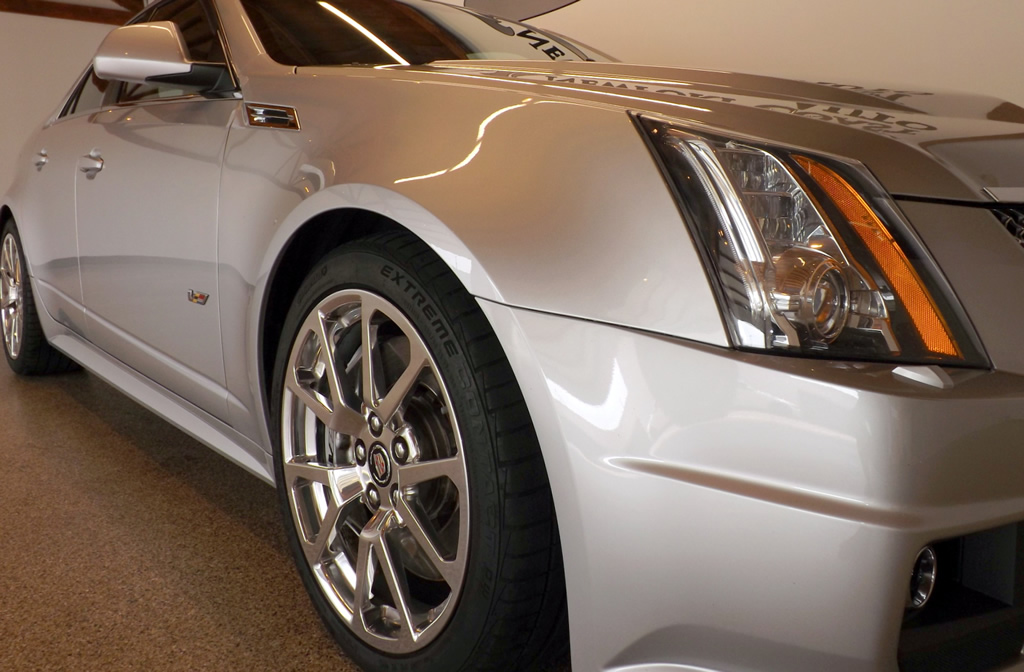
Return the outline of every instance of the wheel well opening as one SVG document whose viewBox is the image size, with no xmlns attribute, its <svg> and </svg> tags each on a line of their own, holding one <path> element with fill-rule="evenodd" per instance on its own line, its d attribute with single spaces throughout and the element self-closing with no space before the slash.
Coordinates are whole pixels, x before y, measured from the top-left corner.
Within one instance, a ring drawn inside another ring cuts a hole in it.
<svg viewBox="0 0 1024 672">
<path fill-rule="evenodd" d="M 335 249 L 347 243 L 377 232 L 404 229 L 397 222 L 377 213 L 356 209 L 347 209 L 321 213 L 307 222 L 295 232 L 278 258 L 271 272 L 265 297 L 260 326 L 260 343 L 261 387 L 265 407 L 269 413 L 270 392 L 269 383 L 273 377 L 273 368 L 284 322 L 296 292 L 311 268 L 321 259 Z"/>
<path fill-rule="evenodd" d="M 13 214 L 8 206 L 0 206 L 0 227 L 6 224 L 9 220 L 13 219 Z"/>
</svg>

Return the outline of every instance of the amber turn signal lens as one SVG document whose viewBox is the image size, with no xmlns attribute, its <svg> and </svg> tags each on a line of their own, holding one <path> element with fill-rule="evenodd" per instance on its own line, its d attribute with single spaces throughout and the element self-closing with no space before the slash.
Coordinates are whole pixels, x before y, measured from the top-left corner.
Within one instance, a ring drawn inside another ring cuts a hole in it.
<svg viewBox="0 0 1024 672">
<path fill-rule="evenodd" d="M 794 159 L 826 193 L 847 220 L 856 234 L 876 259 L 892 290 L 898 295 L 925 347 L 931 352 L 961 358 L 962 353 L 930 294 L 904 252 L 883 223 L 875 214 L 855 189 L 840 176 L 824 165 L 806 157 L 799 156 Z"/>
</svg>

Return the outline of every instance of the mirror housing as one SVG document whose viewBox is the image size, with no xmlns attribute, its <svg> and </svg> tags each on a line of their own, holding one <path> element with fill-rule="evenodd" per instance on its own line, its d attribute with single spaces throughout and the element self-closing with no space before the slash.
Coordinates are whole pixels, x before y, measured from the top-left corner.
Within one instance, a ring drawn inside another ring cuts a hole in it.
<svg viewBox="0 0 1024 672">
<path fill-rule="evenodd" d="M 117 28 L 110 32 L 101 44 L 93 60 L 94 72 L 101 79 L 140 83 L 165 84 L 213 95 L 225 93 L 235 90 L 228 68 L 224 64 L 193 62 L 188 59 L 184 40 L 177 25 L 169 21 L 156 22 L 134 24 Z"/>
</svg>

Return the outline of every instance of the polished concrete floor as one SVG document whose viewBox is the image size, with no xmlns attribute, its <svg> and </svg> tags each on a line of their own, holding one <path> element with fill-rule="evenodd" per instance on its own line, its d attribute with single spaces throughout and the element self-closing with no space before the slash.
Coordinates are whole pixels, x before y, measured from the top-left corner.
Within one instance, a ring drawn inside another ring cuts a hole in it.
<svg viewBox="0 0 1024 672">
<path fill-rule="evenodd" d="M 281 527 L 273 489 L 123 397 L 93 376 L 83 373 L 36 379 L 16 378 L 0 360 L 0 670 L 273 670 L 354 672 L 358 669 L 340 655 L 315 616 L 292 565 Z"/>
</svg>

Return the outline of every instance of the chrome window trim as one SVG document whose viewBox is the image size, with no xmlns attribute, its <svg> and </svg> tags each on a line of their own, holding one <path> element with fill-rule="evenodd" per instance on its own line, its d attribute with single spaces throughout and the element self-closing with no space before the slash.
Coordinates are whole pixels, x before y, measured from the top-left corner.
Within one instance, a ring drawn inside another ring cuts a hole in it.
<svg viewBox="0 0 1024 672">
<path fill-rule="evenodd" d="M 214 30 L 220 42 L 226 65 L 237 97 L 241 98 L 241 89 L 240 80 L 235 69 L 230 47 L 223 28 L 223 21 L 217 3 L 200 0 L 207 8 L 207 12 L 214 24 Z"/>
<path fill-rule="evenodd" d="M 69 112 L 68 109 L 73 103 L 77 103 L 78 97 L 93 69 L 93 63 L 90 61 L 77 78 L 72 86 L 65 95 L 55 114 L 51 118 L 44 128 L 47 128 L 60 121 L 67 118 L 76 117 L 94 110 Z M 101 105 L 101 109 L 105 106 Z"/>
</svg>

